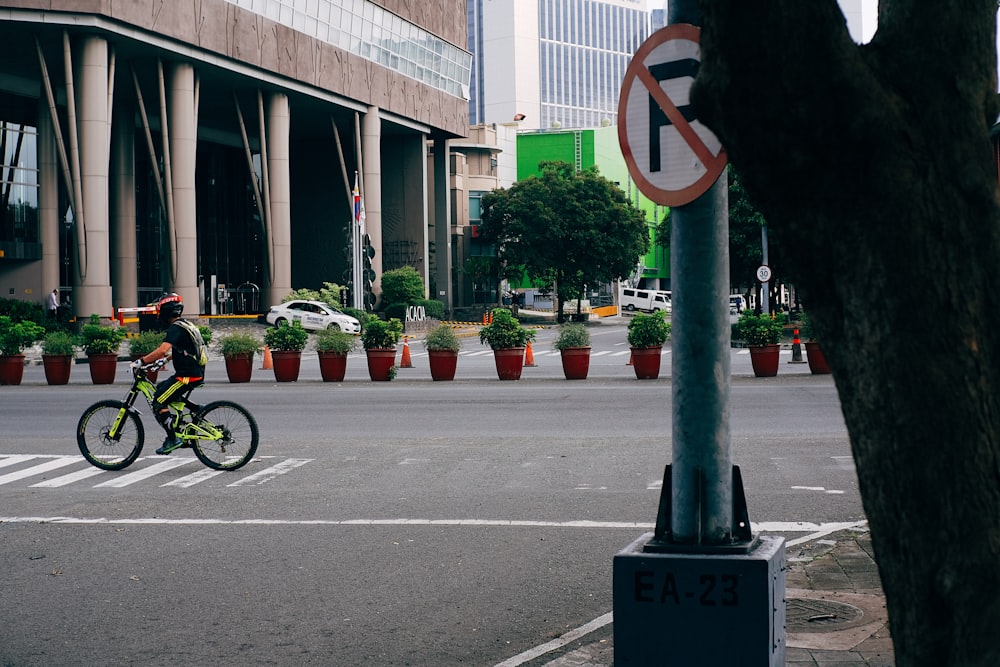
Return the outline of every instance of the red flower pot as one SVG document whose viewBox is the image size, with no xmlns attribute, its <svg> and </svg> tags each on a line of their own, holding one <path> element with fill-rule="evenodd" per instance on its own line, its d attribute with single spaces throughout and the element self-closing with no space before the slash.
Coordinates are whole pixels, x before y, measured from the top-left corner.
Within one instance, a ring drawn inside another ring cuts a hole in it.
<svg viewBox="0 0 1000 667">
<path fill-rule="evenodd" d="M 366 350 L 367 361 L 370 379 L 373 381 L 390 381 L 390 371 L 395 364 L 395 358 L 396 352 L 395 348 L 372 348 Z"/>
<path fill-rule="evenodd" d="M 117 353 L 93 353 L 88 356 L 89 368 L 92 381 L 93 384 L 110 384 L 114 383 L 117 367 L 118 356 Z"/>
<path fill-rule="evenodd" d="M 321 377 L 324 382 L 340 382 L 344 380 L 346 373 L 347 359 L 347 355 L 339 353 L 327 351 L 319 351 L 318 353 Z"/>
<path fill-rule="evenodd" d="M 780 356 L 780 345 L 774 344 L 775 345 L 753 346 L 749 346 L 751 361 L 755 376 L 760 377 L 772 377 L 777 375 L 778 371 Z"/>
<path fill-rule="evenodd" d="M 632 364 L 637 379 L 657 379 L 660 371 L 662 346 L 655 346 L 642 348 L 632 347 L 631 350 Z"/>
<path fill-rule="evenodd" d="M 293 382 L 297 381 L 299 375 L 301 359 L 301 350 L 271 350 L 273 370 L 276 382 Z"/>
<path fill-rule="evenodd" d="M 496 369 L 500 380 L 516 380 L 520 379 L 524 363 L 525 347 L 517 347 L 513 348 L 508 348 L 494 349 L 494 353 Z"/>
<path fill-rule="evenodd" d="M 50 385 L 63 385 L 68 384 L 74 359 L 72 355 L 43 355 L 43 367 L 47 383 Z"/>
<path fill-rule="evenodd" d="M 586 379 L 589 371 L 589 366 L 591 347 L 588 346 L 584 347 L 571 347 L 560 349 L 563 372 L 566 380 L 581 379 Z"/>
<path fill-rule="evenodd" d="M 253 354 L 238 354 L 236 355 L 230 355 L 225 357 L 225 364 L 228 378 L 231 383 L 240 383 L 249 382 L 251 378 L 253 367 Z"/>
<path fill-rule="evenodd" d="M 436 381 L 449 381 L 454 379 L 456 372 L 459 353 L 457 350 L 428 350 L 428 355 L 432 379 Z"/>
<path fill-rule="evenodd" d="M 820 347 L 819 343 L 813 341 L 805 343 L 808 365 L 812 374 L 831 374 L 832 372 L 826 361 L 825 356 Z"/>
<path fill-rule="evenodd" d="M 23 377 L 25 361 L 25 355 L 21 354 L 0 356 L 0 385 L 20 385 Z"/>
</svg>

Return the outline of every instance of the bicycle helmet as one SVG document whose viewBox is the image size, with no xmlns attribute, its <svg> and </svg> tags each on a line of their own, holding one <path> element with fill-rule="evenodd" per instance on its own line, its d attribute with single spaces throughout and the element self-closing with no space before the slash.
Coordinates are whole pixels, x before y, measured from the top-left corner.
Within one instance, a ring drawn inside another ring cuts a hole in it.
<svg viewBox="0 0 1000 667">
<path fill-rule="evenodd" d="M 181 316 L 183 309 L 183 301 L 181 296 L 175 293 L 164 293 L 157 302 L 157 310 L 159 322 L 166 324 L 171 320 Z"/>
</svg>

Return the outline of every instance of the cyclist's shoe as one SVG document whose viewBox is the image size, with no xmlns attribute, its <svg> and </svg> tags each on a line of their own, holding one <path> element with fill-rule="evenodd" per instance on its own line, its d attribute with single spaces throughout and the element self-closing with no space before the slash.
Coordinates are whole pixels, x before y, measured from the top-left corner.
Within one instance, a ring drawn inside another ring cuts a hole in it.
<svg viewBox="0 0 1000 667">
<path fill-rule="evenodd" d="M 165 439 L 161 447 L 156 450 L 156 454 L 161 455 L 166 455 L 170 453 L 174 450 L 183 446 L 184 442 L 175 435 L 168 435 Z"/>
</svg>

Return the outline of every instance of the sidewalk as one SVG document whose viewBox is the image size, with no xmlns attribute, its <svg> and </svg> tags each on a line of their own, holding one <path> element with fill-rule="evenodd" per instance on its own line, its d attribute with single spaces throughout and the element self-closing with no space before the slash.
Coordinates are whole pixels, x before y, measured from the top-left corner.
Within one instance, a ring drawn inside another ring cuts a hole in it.
<svg viewBox="0 0 1000 667">
<path fill-rule="evenodd" d="M 786 547 L 786 645 L 785 664 L 791 667 L 843 667 L 859 665 L 874 667 L 894 667 L 894 653 L 888 629 L 885 601 L 876 565 L 872 557 L 870 534 L 865 530 L 844 530 L 816 539 Z M 527 667 L 614 667 L 613 623 L 567 646 L 562 654 L 551 653 L 521 665 Z"/>
</svg>

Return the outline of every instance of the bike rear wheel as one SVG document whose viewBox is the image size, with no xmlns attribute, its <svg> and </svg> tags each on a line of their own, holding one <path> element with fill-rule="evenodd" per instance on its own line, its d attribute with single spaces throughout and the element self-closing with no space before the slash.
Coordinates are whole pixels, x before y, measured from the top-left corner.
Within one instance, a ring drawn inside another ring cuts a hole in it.
<svg viewBox="0 0 1000 667">
<path fill-rule="evenodd" d="M 77 441 L 80 451 L 88 462 L 97 467 L 106 470 L 120 470 L 134 462 L 141 451 L 144 440 L 144 427 L 138 415 L 128 410 L 124 402 L 113 400 L 103 400 L 87 408 L 79 420 L 77 428 Z M 117 420 L 119 424 L 115 438 L 109 435 Z"/>
<path fill-rule="evenodd" d="M 259 440 L 258 426 L 253 416 L 242 405 L 229 401 L 216 401 L 206 405 L 197 415 L 194 422 L 195 426 L 211 426 L 223 433 L 220 439 L 203 438 L 193 441 L 193 448 L 196 456 L 204 465 L 217 470 L 234 470 L 243 466 L 251 460 L 257 449 Z"/>
</svg>

